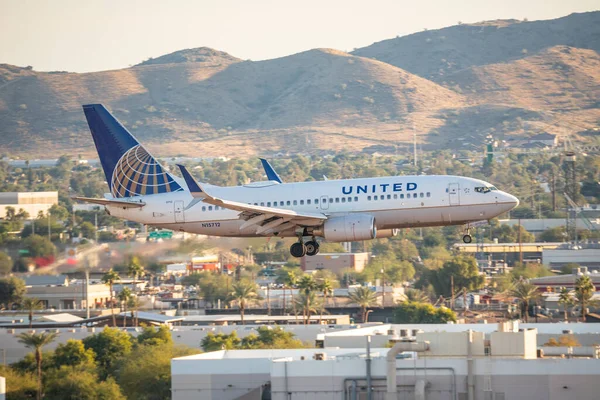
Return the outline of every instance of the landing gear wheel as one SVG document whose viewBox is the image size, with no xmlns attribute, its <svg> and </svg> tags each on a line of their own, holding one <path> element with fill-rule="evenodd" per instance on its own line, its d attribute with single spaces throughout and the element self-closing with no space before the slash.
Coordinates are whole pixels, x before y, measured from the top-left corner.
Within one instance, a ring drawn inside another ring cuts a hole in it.
<svg viewBox="0 0 600 400">
<path fill-rule="evenodd" d="M 308 241 L 305 243 L 306 251 L 306 255 L 309 256 L 313 256 L 318 254 L 319 252 L 319 246 L 318 242 L 314 241 L 310 240 L 312 241 Z"/>
<path fill-rule="evenodd" d="M 293 244 L 292 244 L 290 248 L 290 252 L 293 257 L 300 258 L 306 255 L 307 251 L 307 249 L 305 245 L 301 242 L 297 242 Z"/>
<path fill-rule="evenodd" d="M 467 244 L 468 244 L 472 242 L 472 238 L 470 234 L 467 234 L 463 236 L 463 242 Z"/>
</svg>

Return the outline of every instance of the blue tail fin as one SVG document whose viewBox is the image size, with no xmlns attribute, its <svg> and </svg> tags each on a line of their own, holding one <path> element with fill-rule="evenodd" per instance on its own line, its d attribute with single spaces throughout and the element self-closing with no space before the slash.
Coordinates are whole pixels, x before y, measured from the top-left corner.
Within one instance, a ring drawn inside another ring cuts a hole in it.
<svg viewBox="0 0 600 400">
<path fill-rule="evenodd" d="M 282 180 L 267 160 L 263 158 L 259 158 L 261 162 L 266 174 L 268 179 L 271 181 L 275 181 L 281 183 L 282 183 Z"/>
<path fill-rule="evenodd" d="M 112 195 L 116 198 L 131 197 L 141 195 L 164 193 L 182 190 L 171 174 L 165 171 L 149 152 L 130 134 L 102 104 L 91 104 L 82 106 Z"/>
</svg>

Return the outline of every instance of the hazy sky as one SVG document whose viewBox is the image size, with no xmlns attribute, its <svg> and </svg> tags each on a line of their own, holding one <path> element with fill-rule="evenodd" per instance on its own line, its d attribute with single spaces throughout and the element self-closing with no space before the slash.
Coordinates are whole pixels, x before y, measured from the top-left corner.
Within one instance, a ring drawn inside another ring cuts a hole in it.
<svg viewBox="0 0 600 400">
<path fill-rule="evenodd" d="M 318 47 L 326 47 L 347 51 L 400 35 L 453 25 L 459 21 L 466 22 L 510 18 L 535 20 L 556 18 L 575 12 L 600 10 L 599 0 L 380 0 L 194 0 L 184 1 L 170 0 L 0 0 L 0 62 L 22 66 L 31 65 L 39 71 L 62 70 L 82 72 L 121 68 L 180 49 L 205 46 L 225 51 L 239 58 L 257 60 L 279 57 Z"/>
</svg>

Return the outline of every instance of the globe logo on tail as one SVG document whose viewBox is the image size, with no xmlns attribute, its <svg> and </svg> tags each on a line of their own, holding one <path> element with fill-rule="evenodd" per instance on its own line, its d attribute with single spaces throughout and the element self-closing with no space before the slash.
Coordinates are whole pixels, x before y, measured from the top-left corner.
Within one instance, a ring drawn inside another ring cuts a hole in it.
<svg viewBox="0 0 600 400">
<path fill-rule="evenodd" d="M 130 197 L 142 195 L 165 193 L 180 190 L 181 188 L 153 157 L 146 150 L 143 146 L 139 145 L 133 147 L 123 154 L 114 168 L 111 181 L 111 194 L 116 198 Z"/>
</svg>

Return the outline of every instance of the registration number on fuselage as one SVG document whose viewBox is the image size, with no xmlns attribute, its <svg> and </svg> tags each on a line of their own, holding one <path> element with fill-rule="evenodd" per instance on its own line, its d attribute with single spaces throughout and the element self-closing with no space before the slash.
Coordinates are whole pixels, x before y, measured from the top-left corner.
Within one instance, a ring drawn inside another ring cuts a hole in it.
<svg viewBox="0 0 600 400">
<path fill-rule="evenodd" d="M 220 227 L 220 222 L 212 222 L 208 223 L 202 223 L 201 227 L 205 228 Z"/>
</svg>

